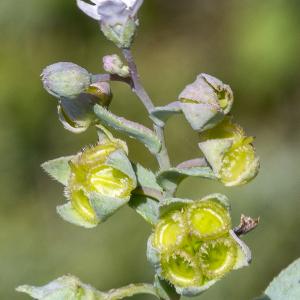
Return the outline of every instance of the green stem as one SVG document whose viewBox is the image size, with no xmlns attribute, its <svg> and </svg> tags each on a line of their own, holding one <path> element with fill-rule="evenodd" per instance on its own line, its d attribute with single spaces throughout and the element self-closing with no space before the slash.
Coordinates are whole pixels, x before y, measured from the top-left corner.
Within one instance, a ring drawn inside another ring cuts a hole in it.
<svg viewBox="0 0 300 300">
<path fill-rule="evenodd" d="M 133 87 L 134 91 L 144 105 L 148 112 L 149 113 L 155 108 L 154 104 L 142 85 L 140 79 L 134 59 L 130 49 L 123 49 L 123 54 L 127 62 L 130 69 L 131 77 L 133 83 Z M 160 152 L 156 156 L 158 162 L 161 170 L 165 170 L 171 167 L 170 161 L 167 149 L 165 142 L 164 132 L 162 128 L 154 124 L 154 129 L 162 144 L 162 148 Z"/>
<path fill-rule="evenodd" d="M 131 284 L 127 286 L 117 289 L 110 290 L 106 295 L 105 300 L 115 300 L 122 299 L 126 297 L 130 297 L 139 294 L 150 294 L 155 296 L 158 298 L 156 291 L 153 285 L 149 284 L 141 283 L 143 284 Z"/>
</svg>

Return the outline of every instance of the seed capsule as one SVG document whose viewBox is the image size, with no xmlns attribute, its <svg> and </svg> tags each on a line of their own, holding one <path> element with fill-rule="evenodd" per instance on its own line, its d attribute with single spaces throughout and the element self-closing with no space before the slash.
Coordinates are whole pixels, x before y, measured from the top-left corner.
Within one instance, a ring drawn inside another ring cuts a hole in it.
<svg viewBox="0 0 300 300">
<path fill-rule="evenodd" d="M 253 137 L 247 137 L 240 126 L 232 122 L 230 118 L 225 118 L 224 121 L 214 128 L 207 131 L 202 134 L 199 146 L 216 175 L 225 186 L 235 186 L 244 184 L 252 180 L 257 175 L 259 168 L 259 159 L 256 155 L 255 150 L 252 144 L 253 141 Z"/>
</svg>

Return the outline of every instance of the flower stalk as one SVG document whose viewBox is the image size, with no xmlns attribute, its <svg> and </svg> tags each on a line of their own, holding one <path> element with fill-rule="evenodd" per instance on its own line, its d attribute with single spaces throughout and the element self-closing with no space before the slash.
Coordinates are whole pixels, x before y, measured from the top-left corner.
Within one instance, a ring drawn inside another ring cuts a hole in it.
<svg viewBox="0 0 300 300">
<path fill-rule="evenodd" d="M 149 114 L 155 107 L 151 99 L 141 83 L 136 64 L 133 57 L 132 53 L 130 49 L 123 49 L 122 51 L 125 58 L 129 66 L 130 70 L 131 77 L 133 82 L 133 90 L 138 97 L 141 101 L 147 110 Z M 156 156 L 158 162 L 161 170 L 165 170 L 171 167 L 171 165 L 165 141 L 164 132 L 163 128 L 159 127 L 158 125 L 154 124 L 154 129 L 160 140 L 162 145 L 162 149 Z"/>
</svg>

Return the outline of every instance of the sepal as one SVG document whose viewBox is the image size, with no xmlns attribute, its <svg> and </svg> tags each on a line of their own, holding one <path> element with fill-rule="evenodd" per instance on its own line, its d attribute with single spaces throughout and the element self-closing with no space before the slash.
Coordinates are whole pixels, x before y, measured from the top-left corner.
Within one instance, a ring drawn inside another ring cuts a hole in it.
<svg viewBox="0 0 300 300">
<path fill-rule="evenodd" d="M 95 218 L 95 222 L 89 221 L 80 215 L 72 205 L 71 202 L 69 202 L 65 204 L 57 207 L 56 209 L 58 214 L 62 217 L 63 220 L 75 225 L 86 228 L 93 228 L 97 226 L 100 221 Z"/>
<path fill-rule="evenodd" d="M 166 281 L 162 279 L 157 275 L 155 275 L 154 286 L 154 287 L 156 290 L 157 294 L 160 298 L 162 300 L 178 300 L 182 297 L 178 294 L 177 295 L 175 288 L 171 284 Z"/>
<path fill-rule="evenodd" d="M 121 117 L 118 117 L 99 105 L 95 105 L 94 110 L 96 115 L 99 119 L 101 123 L 123 133 L 124 133 L 137 140 L 143 143 L 152 153 L 157 154 L 161 149 L 161 143 L 159 139 L 155 133 L 151 130 L 142 125 L 125 119 Z"/>
<path fill-rule="evenodd" d="M 75 156 L 69 156 L 65 157 L 62 157 L 52 160 L 46 162 L 41 165 L 42 168 L 53 178 L 59 182 L 64 185 L 67 185 L 69 177 L 71 173 L 71 168 L 70 170 L 69 161 Z"/>
</svg>

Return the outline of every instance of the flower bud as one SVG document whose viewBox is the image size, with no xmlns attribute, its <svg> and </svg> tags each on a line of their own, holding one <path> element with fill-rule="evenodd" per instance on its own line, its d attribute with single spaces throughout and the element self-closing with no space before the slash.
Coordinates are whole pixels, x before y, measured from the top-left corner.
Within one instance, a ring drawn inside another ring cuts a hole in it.
<svg viewBox="0 0 300 300">
<path fill-rule="evenodd" d="M 231 88 L 227 85 L 223 83 L 218 79 L 212 76 L 205 74 L 199 74 L 195 82 L 187 86 L 186 87 L 179 96 L 180 106 L 186 118 L 194 130 L 201 131 L 212 128 L 222 120 L 226 114 L 230 112 L 233 102 L 233 94 Z"/>
<path fill-rule="evenodd" d="M 98 82 L 88 86 L 85 92 L 72 99 L 68 98 L 61 98 L 59 102 L 58 109 L 59 120 L 60 120 L 64 127 L 66 129 L 74 133 L 79 133 L 83 132 L 88 129 L 88 127 L 94 123 L 97 119 L 94 113 L 94 105 L 98 104 L 102 106 L 107 107 L 111 104 L 112 96 L 109 83 L 103 82 Z"/>
<path fill-rule="evenodd" d="M 219 194 L 214 194 L 197 201 L 176 199 L 166 201 L 166 208 L 162 210 L 161 217 L 156 225 L 148 243 L 148 257 L 155 267 L 159 276 L 174 285 L 178 293 L 187 296 L 193 296 L 205 290 L 216 281 L 232 270 L 243 266 L 248 265 L 250 259 L 249 254 L 249 249 L 237 237 L 231 230 L 231 219 L 226 197 Z"/>
<path fill-rule="evenodd" d="M 255 150 L 252 144 L 254 138 L 245 136 L 243 129 L 238 125 L 232 122 L 228 116 L 225 120 L 214 128 L 207 131 L 202 134 L 202 141 L 198 144 L 208 162 L 211 166 L 215 174 L 225 186 L 235 186 L 244 184 L 252 180 L 257 175 L 259 168 L 259 159 L 256 155 Z"/>
<path fill-rule="evenodd" d="M 51 65 L 44 69 L 42 73 L 42 79 L 44 87 L 49 93 L 58 98 L 64 97 L 69 98 L 74 98 L 85 91 L 91 83 L 91 76 L 89 72 L 83 68 L 75 64 L 67 62 L 60 62 Z"/>
<path fill-rule="evenodd" d="M 124 64 L 118 55 L 114 54 L 115 55 L 108 55 L 103 57 L 103 66 L 105 71 L 111 74 L 116 74 L 122 77 L 128 77 L 129 75 L 129 67 L 125 65 Z"/>
<path fill-rule="evenodd" d="M 93 1 L 94 5 L 81 0 L 77 0 L 77 4 L 80 9 L 86 14 L 92 18 L 100 22 L 102 31 L 107 38 L 113 42 L 120 48 L 128 48 L 131 46 L 138 22 L 137 19 L 137 13 L 139 9 L 143 2 L 143 0 L 113 0 Z"/>
</svg>

